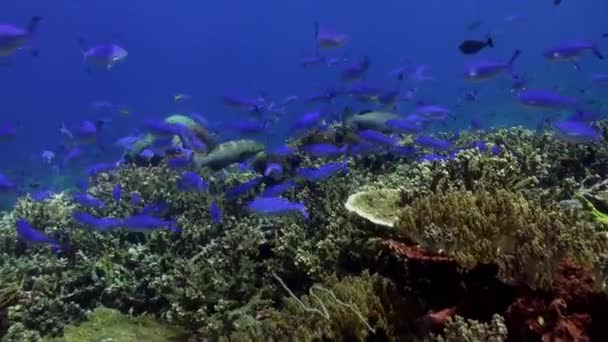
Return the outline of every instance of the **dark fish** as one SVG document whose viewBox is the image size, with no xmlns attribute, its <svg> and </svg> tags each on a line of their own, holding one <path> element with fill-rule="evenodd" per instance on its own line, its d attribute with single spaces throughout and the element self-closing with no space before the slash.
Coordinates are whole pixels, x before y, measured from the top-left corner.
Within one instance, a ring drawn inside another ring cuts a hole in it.
<svg viewBox="0 0 608 342">
<path fill-rule="evenodd" d="M 553 5 L 555 6 L 559 6 L 562 2 L 562 0 L 553 0 Z"/>
<path fill-rule="evenodd" d="M 25 241 L 29 243 L 38 244 L 49 244 L 54 252 L 59 252 L 61 249 L 59 242 L 53 239 L 48 236 L 43 232 L 35 228 L 24 218 L 17 219 L 16 227 L 18 236 Z"/>
<path fill-rule="evenodd" d="M 459 46 L 459 50 L 464 54 L 473 54 L 477 53 L 483 49 L 488 46 L 492 48 L 494 47 L 494 44 L 492 38 L 488 37 L 487 40 L 483 41 L 477 40 L 466 40 L 462 42 Z"/>
<path fill-rule="evenodd" d="M 100 209 L 104 208 L 104 202 L 101 200 L 89 194 L 83 193 L 78 193 L 73 195 L 73 199 L 78 203 L 86 207 L 88 207 Z"/>
<path fill-rule="evenodd" d="M 257 214 L 267 216 L 275 216 L 287 214 L 294 212 L 300 213 L 304 218 L 309 219 L 309 214 L 303 203 L 293 203 L 283 198 L 277 197 L 257 197 L 246 206 L 249 210 Z"/>
</svg>

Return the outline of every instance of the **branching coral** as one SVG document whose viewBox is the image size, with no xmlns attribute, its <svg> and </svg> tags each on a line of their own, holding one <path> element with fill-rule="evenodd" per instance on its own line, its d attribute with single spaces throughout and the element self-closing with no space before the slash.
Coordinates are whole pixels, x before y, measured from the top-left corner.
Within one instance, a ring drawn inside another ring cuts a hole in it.
<svg viewBox="0 0 608 342">
<path fill-rule="evenodd" d="M 435 194 L 416 200 L 402 211 L 398 227 L 403 233 L 426 248 L 436 251 L 440 250 L 452 256 L 463 266 L 469 269 L 480 263 L 494 263 L 498 265 L 500 277 L 507 281 L 521 281 L 534 286 L 547 287 L 550 283 L 550 279 L 558 264 L 564 257 L 569 256 L 586 266 L 594 267 L 602 254 L 608 251 L 605 235 L 597 234 L 591 225 L 580 221 L 578 216 L 573 213 L 560 211 L 554 206 L 549 205 L 544 207 L 534 200 L 526 200 L 522 195 L 504 190 L 490 191 L 483 190 L 474 193 L 462 191 Z"/>
</svg>

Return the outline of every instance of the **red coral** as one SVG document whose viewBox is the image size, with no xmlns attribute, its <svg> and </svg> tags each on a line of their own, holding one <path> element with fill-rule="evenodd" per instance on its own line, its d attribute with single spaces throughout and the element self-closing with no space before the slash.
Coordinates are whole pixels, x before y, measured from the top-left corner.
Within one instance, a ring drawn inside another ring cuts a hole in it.
<svg viewBox="0 0 608 342">
<path fill-rule="evenodd" d="M 456 313 L 456 306 L 451 308 L 447 308 L 436 312 L 431 311 L 424 316 L 423 321 L 428 328 L 432 331 L 441 331 L 445 326 L 447 319 L 455 315 Z"/>
<path fill-rule="evenodd" d="M 594 288 L 595 279 L 592 272 L 576 264 L 572 260 L 566 259 L 561 262 L 553 280 L 552 287 L 549 292 L 535 291 L 527 291 L 513 302 L 507 311 L 506 317 L 509 328 L 509 337 L 513 340 L 524 340 L 533 337 L 540 338 L 544 341 L 572 341 L 583 342 L 591 339 L 604 338 L 607 333 L 606 321 L 608 317 L 606 306 L 608 301 L 604 293 Z"/>
</svg>

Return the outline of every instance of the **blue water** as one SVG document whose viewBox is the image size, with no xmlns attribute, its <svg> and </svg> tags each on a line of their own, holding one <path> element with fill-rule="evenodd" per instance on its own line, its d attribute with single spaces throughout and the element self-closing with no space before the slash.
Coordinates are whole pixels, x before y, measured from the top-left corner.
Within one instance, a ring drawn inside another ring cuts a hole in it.
<svg viewBox="0 0 608 342">
<path fill-rule="evenodd" d="M 480 102 L 457 109 L 453 127 L 466 128 L 471 117 L 495 113 L 494 125 L 534 124 L 536 114 L 522 109 L 509 94 L 510 80 L 506 77 L 474 85 L 463 81 L 464 65 L 474 57 L 460 55 L 456 47 L 462 40 L 493 35 L 496 48 L 483 50 L 483 57 L 506 60 L 517 47 L 524 52 L 516 64 L 517 72 L 531 78 L 534 85 L 547 88 L 558 86 L 562 93 L 576 95 L 579 89 L 587 87 L 589 75 L 594 72 L 608 72 L 607 62 L 588 57 L 583 58 L 583 73 L 565 64 L 551 64 L 542 57 L 542 50 L 563 39 L 594 39 L 607 30 L 608 2 L 596 0 L 564 0 L 562 6 L 554 7 L 550 0 L 464 1 L 429 0 L 425 1 L 242 1 L 94 1 L 4 1 L 1 7 L 0 22 L 24 26 L 32 15 L 44 17 L 34 42 L 41 55 L 35 58 L 21 50 L 8 65 L 1 67 L 0 120 L 20 123 L 15 140 L 0 143 L 0 171 L 10 174 L 18 171 L 26 178 L 47 180 L 51 169 L 41 161 L 40 152 L 45 149 L 55 149 L 61 144 L 60 123 L 75 126 L 82 120 L 94 118 L 89 108 L 92 101 L 102 100 L 129 105 L 132 114 L 127 117 L 116 115 L 104 134 L 107 142 L 133 132 L 144 119 L 182 110 L 194 110 L 213 120 L 239 119 L 244 115 L 226 108 L 219 99 L 224 93 L 267 94 L 275 100 L 291 95 L 305 96 L 339 83 L 339 69 L 318 68 L 304 69 L 299 66 L 299 60 L 314 53 L 314 21 L 329 24 L 350 37 L 348 44 L 331 54 L 355 60 L 368 55 L 373 63 L 366 79 L 385 85 L 393 83 L 386 74 L 405 60 L 427 65 L 434 80 L 424 84 L 416 99 L 453 107 L 457 97 L 467 90 L 478 88 L 481 95 Z M 87 71 L 77 41 L 81 37 L 89 44 L 115 41 L 130 51 L 127 60 L 110 71 L 99 69 Z M 302 113 L 315 109 L 315 105 L 295 105 L 272 132 L 271 142 L 280 142 L 288 122 Z M 100 153 L 91 146 L 83 163 L 118 159 L 121 151 L 112 149 Z M 183 109 L 172 98 L 177 92 L 192 95 L 192 101 Z M 484 22 L 476 32 L 468 32 L 466 26 L 477 18 Z M 509 15 L 520 15 L 521 22 L 509 23 L 503 19 Z M 405 113 L 413 107 L 407 104 L 399 110 Z"/>
</svg>

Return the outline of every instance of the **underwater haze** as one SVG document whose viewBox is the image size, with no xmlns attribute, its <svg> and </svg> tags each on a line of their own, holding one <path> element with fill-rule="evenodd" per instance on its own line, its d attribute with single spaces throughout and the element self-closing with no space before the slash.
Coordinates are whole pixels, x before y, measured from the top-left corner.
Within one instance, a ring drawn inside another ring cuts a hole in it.
<svg viewBox="0 0 608 342">
<path fill-rule="evenodd" d="M 608 2 L 596 0 L 424 1 L 202 1 L 9 1 L 0 7 L 0 154 L 0 338 L 3 342 L 33 340 L 95 341 L 176 340 L 294 340 L 465 341 L 464 330 L 473 341 L 608 340 L 607 264 L 608 194 L 608 24 Z"/>
</svg>

